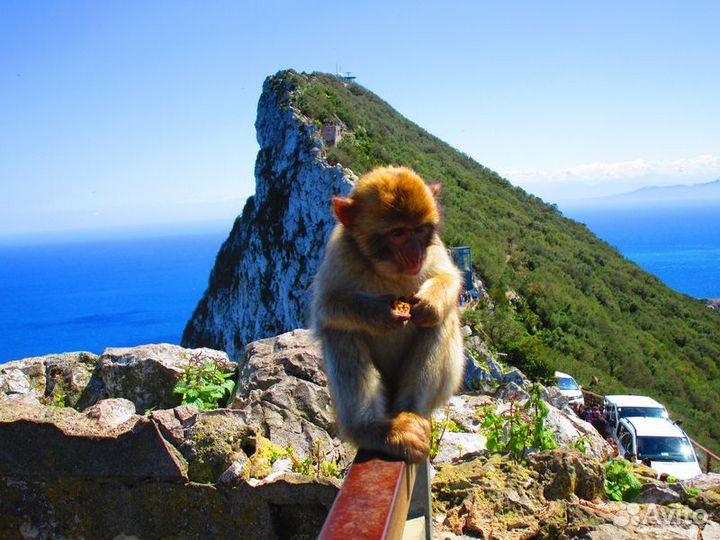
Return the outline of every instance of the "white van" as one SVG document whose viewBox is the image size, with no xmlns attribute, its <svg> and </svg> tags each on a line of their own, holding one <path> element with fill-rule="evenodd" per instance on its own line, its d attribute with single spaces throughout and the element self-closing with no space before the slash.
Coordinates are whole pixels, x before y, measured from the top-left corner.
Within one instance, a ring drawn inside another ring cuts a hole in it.
<svg viewBox="0 0 720 540">
<path fill-rule="evenodd" d="M 616 433 L 621 419 L 628 417 L 644 417 L 668 419 L 669 415 L 666 409 L 662 404 L 651 398 L 646 396 L 632 395 L 609 395 L 604 397 L 603 410 L 606 419 L 612 432 Z"/>
<path fill-rule="evenodd" d="M 580 405 L 584 405 L 584 399 L 581 386 L 577 384 L 573 377 L 568 374 L 562 372 L 556 371 L 555 376 L 561 394 L 565 396 L 571 405 L 579 404 Z"/>
<path fill-rule="evenodd" d="M 680 480 L 689 479 L 702 473 L 696 454 L 689 439 L 682 429 L 674 423 L 666 418 L 650 417 L 627 417 L 621 419 L 617 431 L 616 441 L 623 455 L 634 454 L 638 461 L 644 461 L 659 474 L 665 473 Z"/>
</svg>

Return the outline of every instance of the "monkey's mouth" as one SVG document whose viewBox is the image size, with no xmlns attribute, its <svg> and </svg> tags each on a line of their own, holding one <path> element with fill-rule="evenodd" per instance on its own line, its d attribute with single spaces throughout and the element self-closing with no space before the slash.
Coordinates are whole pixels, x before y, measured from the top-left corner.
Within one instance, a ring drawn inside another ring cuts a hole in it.
<svg viewBox="0 0 720 540">
<path fill-rule="evenodd" d="M 416 263 L 410 265 L 406 265 L 401 269 L 400 273 L 406 275 L 411 276 L 415 276 L 419 274 L 423 267 L 424 261 L 421 260 Z"/>
</svg>

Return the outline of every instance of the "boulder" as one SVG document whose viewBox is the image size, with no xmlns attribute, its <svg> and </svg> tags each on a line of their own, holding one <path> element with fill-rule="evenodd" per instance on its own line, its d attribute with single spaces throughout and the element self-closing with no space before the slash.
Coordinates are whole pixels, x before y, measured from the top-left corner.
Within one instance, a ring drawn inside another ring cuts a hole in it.
<svg viewBox="0 0 720 540">
<path fill-rule="evenodd" d="M 256 447 L 256 431 L 242 420 L 236 410 L 215 410 L 198 415 L 196 419 L 184 432 L 184 439 L 178 448 L 188 462 L 188 476 L 192 481 L 204 483 L 215 483 L 230 466 L 239 461 L 247 462 L 249 457 L 255 453 Z"/>
<path fill-rule="evenodd" d="M 46 376 L 45 403 L 52 405 L 67 406 L 82 410 L 98 401 L 103 394 L 104 388 L 97 369 L 98 355 L 80 352 L 57 355 L 44 356 Z"/>
<path fill-rule="evenodd" d="M 716 473 L 703 473 L 683 483 L 688 487 L 692 487 L 701 491 L 712 491 L 720 494 L 720 474 Z"/>
<path fill-rule="evenodd" d="M 647 504 L 666 505 L 684 502 L 688 495 L 686 490 L 683 485 L 678 482 L 673 484 L 658 481 L 654 482 L 649 482 L 645 484 L 640 492 L 633 502 L 640 504 Z"/>
<path fill-rule="evenodd" d="M 261 434 L 282 448 L 292 447 L 302 459 L 312 454 L 318 443 L 329 460 L 345 466 L 355 453 L 349 445 L 341 443 L 336 437 L 337 432 L 326 378 L 321 366 L 322 359 L 319 344 L 308 330 L 297 330 L 271 338 L 251 343 L 246 347 L 241 363 L 239 378 L 232 405 L 246 424 L 258 427 Z"/>
<path fill-rule="evenodd" d="M 514 382 L 508 382 L 501 386 L 495 395 L 498 399 L 508 401 L 514 400 L 517 401 L 524 401 L 530 398 L 529 393 L 525 387 L 520 386 Z"/>
<path fill-rule="evenodd" d="M 598 460 L 574 450 L 561 449 L 539 452 L 528 457 L 528 465 L 539 474 L 543 485 L 543 494 L 547 500 L 571 500 L 575 496 L 581 499 L 590 500 L 601 498 L 605 496 L 604 486 L 605 480 L 605 472 L 603 466 Z"/>
<path fill-rule="evenodd" d="M 39 403 L 62 407 L 69 406 L 80 410 L 96 402 L 102 396 L 103 386 L 97 374 L 97 355 L 86 352 L 76 352 L 72 353 L 54 354 L 9 362 L 0 366 L 0 401 L 7 399 L 19 399 L 28 404 Z"/>
<path fill-rule="evenodd" d="M 186 479 L 184 459 L 162 436 L 154 423 L 143 417 L 136 415 L 116 427 L 108 427 L 92 417 L 81 414 L 71 408 L 62 408 L 0 404 L 0 476 L 8 478 L 95 478 L 181 480 Z"/>
<path fill-rule="evenodd" d="M 575 414 L 569 404 L 567 397 L 562 394 L 557 386 L 547 386 L 542 393 L 542 398 L 554 407 L 561 410 L 567 414 Z"/>
<path fill-rule="evenodd" d="M 164 344 L 155 344 L 129 348 L 107 348 L 100 358 L 100 374 L 108 397 L 128 399 L 134 403 L 138 413 L 153 408 L 170 408 L 178 404 L 178 397 L 173 394 L 173 390 L 177 383 L 183 376 L 186 367 L 192 362 L 211 361 L 224 366 L 224 371 L 233 371 L 237 364 L 229 360 L 226 353 L 205 348 L 195 349 L 184 349 L 176 345 Z"/>
<path fill-rule="evenodd" d="M 112 398 L 99 401 L 99 402 L 83 411 L 85 416 L 94 420 L 101 426 L 107 428 L 114 428 L 133 418 L 135 414 L 135 406 L 131 401 L 121 398 Z"/>
<path fill-rule="evenodd" d="M 17 540 L 94 539 L 134 540 L 143 539 L 196 539 L 235 540 L 239 538 L 279 540 L 303 540 L 316 537 L 338 490 L 337 482 L 326 478 L 313 479 L 296 475 L 285 475 L 270 481 L 261 482 L 254 487 L 245 482 L 232 485 L 216 485 L 160 481 L 129 482 L 108 478 L 101 482 L 94 478 L 38 478 L 15 480 L 3 485 L 0 495 L 0 538 Z"/>
<path fill-rule="evenodd" d="M 570 448 L 579 445 L 584 446 L 586 453 L 601 461 L 610 455 L 610 448 L 608 444 L 600 435 L 590 423 L 584 421 L 571 412 L 559 410 L 550 404 L 550 410 L 546 422 L 546 427 L 554 432 L 556 441 L 562 447 Z"/>
</svg>

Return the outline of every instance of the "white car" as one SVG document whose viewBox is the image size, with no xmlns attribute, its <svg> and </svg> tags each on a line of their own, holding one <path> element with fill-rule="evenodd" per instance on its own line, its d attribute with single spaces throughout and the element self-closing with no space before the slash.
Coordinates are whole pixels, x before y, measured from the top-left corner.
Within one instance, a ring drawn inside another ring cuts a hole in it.
<svg viewBox="0 0 720 540">
<path fill-rule="evenodd" d="M 682 429 L 667 418 L 647 417 L 627 417 L 621 419 L 617 431 L 616 441 L 624 456 L 635 455 L 638 461 L 643 461 L 659 474 L 665 473 L 680 480 L 687 480 L 702 473 L 696 454 L 689 439 Z"/>
<path fill-rule="evenodd" d="M 669 415 L 667 409 L 660 403 L 650 397 L 637 395 L 608 395 L 604 397 L 603 410 L 606 419 L 612 432 L 616 433 L 620 422 L 623 418 L 630 417 L 642 417 L 661 418 L 668 419 Z"/>
<path fill-rule="evenodd" d="M 579 404 L 580 405 L 584 405 L 584 399 L 581 386 L 577 384 L 573 377 L 568 374 L 562 372 L 556 371 L 555 376 L 561 394 L 565 396 L 571 405 Z"/>
</svg>

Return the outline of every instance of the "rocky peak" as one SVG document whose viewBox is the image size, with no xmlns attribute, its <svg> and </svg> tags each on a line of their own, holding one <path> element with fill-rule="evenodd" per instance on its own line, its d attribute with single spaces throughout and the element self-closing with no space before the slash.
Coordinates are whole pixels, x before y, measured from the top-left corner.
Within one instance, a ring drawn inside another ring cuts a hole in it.
<svg viewBox="0 0 720 540">
<path fill-rule="evenodd" d="M 281 72 L 265 81 L 255 124 L 260 147 L 255 166 L 256 194 L 249 198 L 218 255 L 206 290 L 184 332 L 182 345 L 210 347 L 226 351 L 232 359 L 240 359 L 243 344 L 305 326 L 309 286 L 322 257 L 324 247 L 335 222 L 330 210 L 331 196 L 348 193 L 352 185 L 353 174 L 339 165 L 332 166 L 326 161 L 322 137 L 319 128 L 291 106 L 292 94 L 300 90 L 296 82 L 299 75 L 290 71 Z"/>
</svg>

